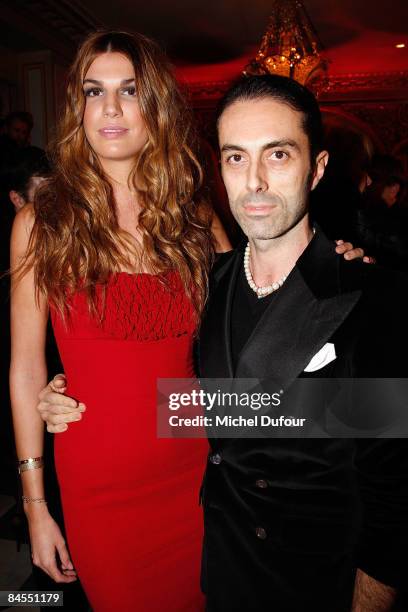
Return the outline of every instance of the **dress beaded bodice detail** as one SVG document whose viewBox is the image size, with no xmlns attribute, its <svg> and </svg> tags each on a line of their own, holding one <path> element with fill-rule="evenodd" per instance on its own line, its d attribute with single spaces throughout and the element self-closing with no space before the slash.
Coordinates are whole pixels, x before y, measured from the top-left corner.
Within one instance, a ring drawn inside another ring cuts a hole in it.
<svg viewBox="0 0 408 612">
<path fill-rule="evenodd" d="M 90 318 L 86 294 L 80 291 L 74 294 L 69 300 L 71 308 L 67 322 L 70 335 L 110 338 L 118 340 L 132 340 L 144 342 L 158 341 L 167 338 L 174 338 L 194 333 L 197 320 L 193 306 L 185 291 L 179 275 L 175 272 L 170 272 L 164 275 L 164 281 L 155 275 L 120 272 L 113 273 L 105 286 L 100 285 L 96 286 L 97 306 L 98 314 Z"/>
</svg>

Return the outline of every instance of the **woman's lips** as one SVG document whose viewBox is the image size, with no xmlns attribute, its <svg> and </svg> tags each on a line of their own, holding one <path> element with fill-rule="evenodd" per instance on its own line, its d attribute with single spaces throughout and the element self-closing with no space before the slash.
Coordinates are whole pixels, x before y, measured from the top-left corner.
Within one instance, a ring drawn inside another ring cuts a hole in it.
<svg viewBox="0 0 408 612">
<path fill-rule="evenodd" d="M 127 134 L 129 130 L 125 128 L 118 126 L 109 126 L 111 127 L 107 127 L 99 129 L 98 132 L 101 136 L 108 139 L 112 139 L 116 138 L 121 137 Z"/>
</svg>

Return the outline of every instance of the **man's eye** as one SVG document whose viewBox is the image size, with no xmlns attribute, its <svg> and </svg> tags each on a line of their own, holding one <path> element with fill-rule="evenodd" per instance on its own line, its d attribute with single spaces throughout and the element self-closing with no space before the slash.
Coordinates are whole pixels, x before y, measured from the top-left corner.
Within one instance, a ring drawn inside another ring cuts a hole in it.
<svg viewBox="0 0 408 612">
<path fill-rule="evenodd" d="M 227 162 L 231 163 L 232 164 L 241 162 L 243 158 L 242 159 L 242 155 L 238 154 L 233 154 L 227 158 Z"/>
<path fill-rule="evenodd" d="M 94 87 L 84 91 L 85 96 L 88 97 L 95 97 L 101 95 L 102 91 L 101 88 L 95 87 Z"/>
<path fill-rule="evenodd" d="M 283 160 L 288 158 L 288 154 L 286 152 L 279 150 L 272 152 L 271 157 L 276 160 Z"/>
</svg>

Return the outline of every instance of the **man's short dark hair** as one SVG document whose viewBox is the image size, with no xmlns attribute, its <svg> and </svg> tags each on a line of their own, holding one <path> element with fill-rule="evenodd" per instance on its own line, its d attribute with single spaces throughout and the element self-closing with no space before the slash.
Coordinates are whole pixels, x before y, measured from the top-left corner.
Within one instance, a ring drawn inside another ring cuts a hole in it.
<svg viewBox="0 0 408 612">
<path fill-rule="evenodd" d="M 217 111 L 217 125 L 222 114 L 233 102 L 256 100 L 269 97 L 286 105 L 303 114 L 303 129 L 309 140 L 312 166 L 314 166 L 316 157 L 323 148 L 323 130 L 321 113 L 316 98 L 308 89 L 292 79 L 277 75 L 259 75 L 261 76 L 242 77 L 228 90 L 220 102 Z"/>
</svg>

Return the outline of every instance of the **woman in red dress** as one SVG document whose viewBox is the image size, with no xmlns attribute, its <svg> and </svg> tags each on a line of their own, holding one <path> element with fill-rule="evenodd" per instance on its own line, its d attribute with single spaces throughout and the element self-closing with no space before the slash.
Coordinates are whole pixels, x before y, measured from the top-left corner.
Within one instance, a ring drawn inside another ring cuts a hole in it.
<svg viewBox="0 0 408 612">
<path fill-rule="evenodd" d="M 191 121 L 166 60 L 155 44 L 142 36 L 119 33 L 95 33 L 82 46 L 70 71 L 65 112 L 61 120 L 53 177 L 39 193 L 33 208 L 25 208 L 17 215 L 12 235 L 12 343 L 11 386 L 14 427 L 34 562 L 58 582 L 72 582 L 78 573 L 94 611 L 128 610 L 181 612 L 202 610 L 202 600 L 199 588 L 199 565 L 202 529 L 197 493 L 206 452 L 205 440 L 165 440 L 156 437 L 156 379 L 193 377 L 192 341 L 205 300 L 212 252 L 208 215 L 199 198 L 201 171 L 195 155 Z M 42 475 L 43 423 L 36 409 L 37 397 L 46 382 L 44 347 L 47 320 L 49 311 L 68 383 L 67 394 L 87 404 L 80 427 L 72 428 L 55 440 L 56 467 L 60 485 L 69 552 L 58 527 L 47 510 Z M 88 380 L 98 380 L 98 387 L 90 390 Z"/>
</svg>

